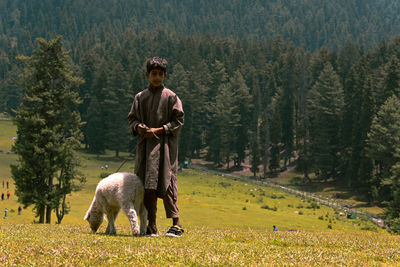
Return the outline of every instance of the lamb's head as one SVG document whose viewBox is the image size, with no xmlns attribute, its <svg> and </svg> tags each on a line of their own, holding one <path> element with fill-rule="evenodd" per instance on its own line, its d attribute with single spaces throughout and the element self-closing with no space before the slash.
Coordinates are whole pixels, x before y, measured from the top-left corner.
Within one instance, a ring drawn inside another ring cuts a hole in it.
<svg viewBox="0 0 400 267">
<path fill-rule="evenodd" d="M 92 209 L 89 209 L 86 214 L 84 218 L 85 221 L 86 219 L 89 223 L 91 230 L 92 228 L 93 233 L 96 233 L 102 223 L 105 218 L 102 212 L 99 212 Z"/>
</svg>

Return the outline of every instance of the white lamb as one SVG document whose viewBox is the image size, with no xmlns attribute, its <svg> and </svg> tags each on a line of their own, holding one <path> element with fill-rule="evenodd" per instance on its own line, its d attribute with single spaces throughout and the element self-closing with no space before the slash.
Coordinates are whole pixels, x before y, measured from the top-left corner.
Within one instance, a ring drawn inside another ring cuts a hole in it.
<svg viewBox="0 0 400 267">
<path fill-rule="evenodd" d="M 141 180 L 134 174 L 125 172 L 123 173 L 114 173 L 105 178 L 98 183 L 93 201 L 86 214 L 84 220 L 88 221 L 94 234 L 97 231 L 104 219 L 104 212 L 107 216 L 108 224 L 105 234 L 116 234 L 116 229 L 114 223 L 121 208 L 124 211 L 130 222 L 132 233 L 134 235 L 144 235 L 146 231 L 147 211 L 144 206 L 143 200 L 144 196 L 144 188 Z M 137 214 L 139 214 L 140 222 L 140 230 L 138 223 L 138 218 Z"/>
</svg>

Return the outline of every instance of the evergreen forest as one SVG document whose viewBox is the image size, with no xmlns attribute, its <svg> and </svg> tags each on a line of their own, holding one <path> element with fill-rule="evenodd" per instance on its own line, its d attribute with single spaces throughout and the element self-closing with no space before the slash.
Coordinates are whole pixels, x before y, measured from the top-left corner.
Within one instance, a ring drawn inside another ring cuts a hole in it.
<svg viewBox="0 0 400 267">
<path fill-rule="evenodd" d="M 75 74 L 84 80 L 78 91 L 81 104 L 77 107 L 82 120 L 83 146 L 88 152 L 102 154 L 106 149 L 115 151 L 117 158 L 120 151 L 131 151 L 136 141 L 131 135 L 127 118 L 134 95 L 146 87 L 145 60 L 155 55 L 167 58 L 169 63 L 167 84 L 182 100 L 185 112 L 185 124 L 180 135 L 179 160 L 182 162 L 201 157 L 220 166 L 239 167 L 249 158 L 254 176 L 266 177 L 271 173 L 278 173 L 294 162 L 298 171 L 302 172 L 306 183 L 313 176 L 320 181 L 332 179 L 342 182 L 372 203 L 387 207 L 387 217 L 393 227 L 400 227 L 400 37 L 400 2 L 395 0 L 351 0 L 319 1 L 315 0 L 227 1 L 193 0 L 183 1 L 93 0 L 62 1 L 50 0 L 42 1 L 0 0 L 0 112 L 15 116 L 25 90 L 20 80 L 23 65 L 16 58 L 21 55 L 30 56 L 37 46 L 37 38 L 51 39 L 61 35 Z"/>
</svg>

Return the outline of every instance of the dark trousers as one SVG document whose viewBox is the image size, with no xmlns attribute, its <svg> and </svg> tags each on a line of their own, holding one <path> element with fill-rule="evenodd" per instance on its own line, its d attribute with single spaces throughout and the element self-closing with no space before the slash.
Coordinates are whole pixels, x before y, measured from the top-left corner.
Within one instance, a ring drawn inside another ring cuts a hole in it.
<svg viewBox="0 0 400 267">
<path fill-rule="evenodd" d="M 149 225 L 154 225 L 156 224 L 157 202 L 157 191 L 155 190 L 150 190 L 146 189 L 145 191 L 144 200 L 144 204 L 146 208 L 148 213 L 148 217 Z M 179 211 L 177 205 L 176 198 L 174 198 L 174 193 L 172 187 L 170 186 L 163 197 L 162 197 L 167 218 L 179 218 Z"/>
</svg>

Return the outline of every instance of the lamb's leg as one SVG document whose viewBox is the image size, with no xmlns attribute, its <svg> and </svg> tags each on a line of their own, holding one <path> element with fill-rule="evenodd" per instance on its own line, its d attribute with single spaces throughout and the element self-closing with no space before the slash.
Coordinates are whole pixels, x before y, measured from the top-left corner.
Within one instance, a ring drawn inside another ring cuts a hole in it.
<svg viewBox="0 0 400 267">
<path fill-rule="evenodd" d="M 132 203 L 128 203 L 124 205 L 123 206 L 122 208 L 128 218 L 130 222 L 132 233 L 132 235 L 138 235 L 140 232 L 138 222 L 137 214 Z"/>
<path fill-rule="evenodd" d="M 114 235 L 116 234 L 116 230 L 115 225 L 114 223 L 118 215 L 119 211 L 119 209 L 108 208 L 107 213 L 108 225 L 105 234 Z"/>
<path fill-rule="evenodd" d="M 134 202 L 134 207 L 138 214 L 140 221 L 140 235 L 146 235 L 148 216 L 147 209 L 145 208 L 144 201 L 144 191 L 141 187 L 141 189 L 137 190 L 135 195 Z"/>
<path fill-rule="evenodd" d="M 146 233 L 147 219 L 148 221 L 147 215 L 147 211 L 144 205 L 144 204 L 143 200 L 140 204 L 139 209 L 138 207 L 139 212 L 140 226 L 140 235 L 145 235 Z"/>
</svg>

